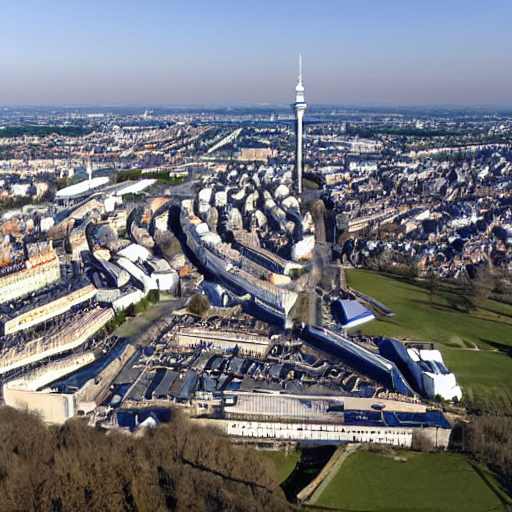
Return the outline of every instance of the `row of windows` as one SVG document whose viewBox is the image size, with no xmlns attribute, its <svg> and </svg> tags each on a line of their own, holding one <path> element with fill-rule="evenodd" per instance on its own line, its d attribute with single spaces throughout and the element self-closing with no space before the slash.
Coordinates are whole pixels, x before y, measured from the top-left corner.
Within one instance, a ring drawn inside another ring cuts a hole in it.
<svg viewBox="0 0 512 512">
<path fill-rule="evenodd" d="M 411 431 L 395 431 L 391 430 L 379 431 L 371 430 L 373 431 L 350 430 L 346 430 L 343 428 L 340 430 L 330 430 L 333 432 L 345 433 L 350 434 L 369 435 L 373 435 L 396 436 L 396 435 L 403 436 L 412 435 Z M 258 424 L 256 426 L 241 424 L 241 425 L 235 423 L 230 425 L 231 429 L 238 429 L 259 430 L 272 430 L 269 426 Z M 288 428 L 275 428 L 276 431 L 288 430 L 297 431 L 303 431 L 318 432 L 327 431 L 326 425 L 322 425 L 319 429 L 304 429 L 301 425 L 294 429 L 294 428 L 286 429 Z"/>
</svg>

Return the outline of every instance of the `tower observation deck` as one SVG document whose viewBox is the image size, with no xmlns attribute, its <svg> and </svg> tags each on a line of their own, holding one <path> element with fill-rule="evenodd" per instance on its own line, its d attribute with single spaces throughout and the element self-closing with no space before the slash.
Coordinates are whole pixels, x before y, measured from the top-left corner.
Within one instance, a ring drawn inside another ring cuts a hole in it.
<svg viewBox="0 0 512 512">
<path fill-rule="evenodd" d="M 291 105 L 295 112 L 296 122 L 295 121 L 296 137 L 295 160 L 297 187 L 298 194 L 301 194 L 303 190 L 302 184 L 303 164 L 303 116 L 307 106 L 304 97 L 304 87 L 302 81 L 302 62 L 301 55 L 299 55 L 299 72 L 298 83 L 295 89 L 296 94 L 295 103 Z"/>
</svg>

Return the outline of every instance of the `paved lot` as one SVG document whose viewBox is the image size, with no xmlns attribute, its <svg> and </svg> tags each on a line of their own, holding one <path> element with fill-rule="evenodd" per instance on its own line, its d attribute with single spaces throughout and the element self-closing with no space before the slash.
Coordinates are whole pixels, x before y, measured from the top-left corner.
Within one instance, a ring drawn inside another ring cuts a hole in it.
<svg viewBox="0 0 512 512">
<path fill-rule="evenodd" d="M 171 316 L 172 311 L 182 308 L 184 303 L 180 300 L 163 299 L 158 302 L 136 317 L 128 319 L 125 323 L 118 328 L 115 333 L 117 336 L 127 338 L 129 342 L 135 345 L 145 345 L 150 340 L 140 340 L 141 337 L 148 332 L 151 327 L 162 320 Z"/>
</svg>

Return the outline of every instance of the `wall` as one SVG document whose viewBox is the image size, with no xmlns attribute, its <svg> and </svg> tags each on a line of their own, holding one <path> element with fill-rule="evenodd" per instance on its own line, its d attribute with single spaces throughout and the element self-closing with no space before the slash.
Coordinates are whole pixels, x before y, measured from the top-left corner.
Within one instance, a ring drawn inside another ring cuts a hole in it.
<svg viewBox="0 0 512 512">
<path fill-rule="evenodd" d="M 5 405 L 38 414 L 44 422 L 61 424 L 74 415 L 75 411 L 75 400 L 74 395 L 55 394 L 10 388 L 4 383 L 3 390 Z"/>
<path fill-rule="evenodd" d="M 195 345 L 201 342 L 208 343 L 212 343 L 215 347 L 226 348 L 233 348 L 237 345 L 243 352 L 251 352 L 259 354 L 264 354 L 269 346 L 270 340 L 266 338 L 254 336 L 218 331 L 203 331 L 202 330 L 183 330 L 178 333 L 177 338 L 178 343 L 183 346 Z"/>
<path fill-rule="evenodd" d="M 414 429 L 406 428 L 352 426 L 315 423 L 293 423 L 215 420 L 206 421 L 207 426 L 216 427 L 228 435 L 236 437 L 255 438 L 268 438 L 293 441 L 309 441 L 329 443 L 358 442 L 364 442 L 386 444 L 397 446 L 410 447 Z"/>
<path fill-rule="evenodd" d="M 137 350 L 133 345 L 128 344 L 119 356 L 114 359 L 111 363 L 92 379 L 88 380 L 76 394 L 77 409 L 81 409 L 81 403 L 85 403 L 95 402 L 97 406 L 106 399 L 110 391 L 110 385 L 115 378 Z"/>
</svg>

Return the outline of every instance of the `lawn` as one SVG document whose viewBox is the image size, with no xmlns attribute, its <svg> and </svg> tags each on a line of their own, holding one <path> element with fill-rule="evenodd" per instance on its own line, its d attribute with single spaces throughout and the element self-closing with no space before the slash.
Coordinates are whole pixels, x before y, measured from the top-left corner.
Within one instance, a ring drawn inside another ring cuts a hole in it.
<svg viewBox="0 0 512 512">
<path fill-rule="evenodd" d="M 490 412 L 494 411 L 501 412 L 512 409 L 512 359 L 502 353 L 466 350 L 439 347 L 442 352 L 445 363 L 455 374 L 458 382 L 462 387 L 467 405 L 474 405 Z"/>
<path fill-rule="evenodd" d="M 286 455 L 284 451 L 279 451 L 264 450 L 261 453 L 274 462 L 279 482 L 281 485 L 290 476 L 301 457 L 301 452 L 294 450 L 290 450 Z"/>
<path fill-rule="evenodd" d="M 378 320 L 362 326 L 361 330 L 366 334 L 380 335 L 402 339 L 434 342 L 436 347 L 441 351 L 447 365 L 455 374 L 460 384 L 464 387 L 465 395 L 469 402 L 491 409 L 507 407 L 512 410 L 512 358 L 503 352 L 496 351 L 497 348 L 510 351 L 512 347 L 512 306 L 486 301 L 482 307 L 471 313 L 465 313 L 454 310 L 443 296 L 437 294 L 431 304 L 429 291 L 421 287 L 364 270 L 347 270 L 347 279 L 350 286 L 382 302 L 393 310 L 396 316 L 391 319 L 378 314 Z"/>
<path fill-rule="evenodd" d="M 317 500 L 315 505 L 354 511 L 397 512 L 416 511 L 431 512 L 477 512 L 504 511 L 505 507 L 497 494 L 506 500 L 506 497 L 488 474 L 482 473 L 495 490 L 476 472 L 464 456 L 451 453 L 422 453 L 403 451 L 392 452 L 406 461 L 394 460 L 393 455 L 385 453 L 371 453 L 361 448 L 349 457 Z"/>
</svg>

